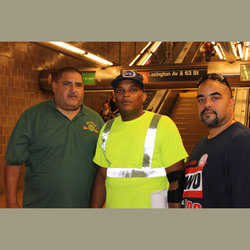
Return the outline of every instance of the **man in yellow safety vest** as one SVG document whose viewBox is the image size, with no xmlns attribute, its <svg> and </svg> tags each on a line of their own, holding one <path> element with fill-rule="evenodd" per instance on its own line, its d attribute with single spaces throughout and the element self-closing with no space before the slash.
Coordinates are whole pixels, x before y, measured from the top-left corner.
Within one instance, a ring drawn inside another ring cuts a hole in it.
<svg viewBox="0 0 250 250">
<path fill-rule="evenodd" d="M 178 129 L 172 120 L 166 116 L 143 110 L 143 104 L 147 96 L 144 90 L 143 78 L 140 74 L 133 71 L 127 71 L 114 79 L 111 84 L 115 92 L 115 100 L 121 116 L 107 122 L 101 130 L 99 137 L 95 156 L 93 160 L 99 167 L 92 192 L 91 207 L 96 208 L 102 208 L 106 200 L 106 208 L 140 208 L 163 207 L 181 207 L 181 200 L 183 191 L 184 179 L 184 159 L 188 156 L 182 142 Z M 163 199 L 158 200 L 156 195 L 160 195 Z M 167 196 L 165 203 L 163 198 Z"/>
</svg>

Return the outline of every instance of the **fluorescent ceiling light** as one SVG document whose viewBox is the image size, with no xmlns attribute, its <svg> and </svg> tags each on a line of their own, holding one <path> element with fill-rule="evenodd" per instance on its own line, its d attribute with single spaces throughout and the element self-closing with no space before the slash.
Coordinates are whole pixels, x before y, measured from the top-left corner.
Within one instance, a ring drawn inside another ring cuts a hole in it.
<svg viewBox="0 0 250 250">
<path fill-rule="evenodd" d="M 241 44 L 239 41 L 237 45 L 240 57 L 241 58 L 243 58 L 243 53 L 242 49 Z"/>
<path fill-rule="evenodd" d="M 140 57 L 140 54 L 138 54 L 134 60 L 128 65 L 131 66 L 132 66 L 136 60 Z"/>
<path fill-rule="evenodd" d="M 214 45 L 214 47 L 217 53 L 221 60 L 222 58 L 223 60 L 223 56 L 217 45 Z"/>
<path fill-rule="evenodd" d="M 84 56 L 92 59 L 101 63 L 109 65 L 113 65 L 114 64 L 108 61 L 93 54 L 89 53 L 85 54 Z"/>
<path fill-rule="evenodd" d="M 245 60 L 249 60 L 248 59 L 249 45 L 249 42 L 247 42 L 246 45 L 246 49 Z"/>
<path fill-rule="evenodd" d="M 145 64 L 152 55 L 160 45 L 163 42 L 154 42 L 153 44 L 148 50 L 137 64 L 138 65 L 145 65 Z"/>
<path fill-rule="evenodd" d="M 248 58 L 248 54 L 249 48 L 247 46 L 246 50 L 245 59 L 247 62 Z"/>
<path fill-rule="evenodd" d="M 223 58 L 224 52 L 221 47 L 221 46 L 220 43 L 218 48 L 218 44 L 217 46 L 215 41 L 211 41 L 212 44 L 218 55 L 220 59 L 223 59 L 224 57 Z M 221 51 L 220 49 L 221 48 Z"/>
<path fill-rule="evenodd" d="M 53 44 L 55 45 L 66 49 L 81 55 L 82 56 L 87 57 L 98 62 L 106 65 L 111 65 L 109 66 L 113 65 L 113 63 L 106 60 L 93 54 L 87 52 L 83 50 L 68 44 L 64 42 L 48 42 Z"/>
<path fill-rule="evenodd" d="M 76 53 L 81 54 L 81 55 L 86 53 L 86 52 L 80 49 L 75 47 L 63 42 L 48 42 L 51 43 L 60 47 L 62 47 L 66 49 Z"/>
<path fill-rule="evenodd" d="M 162 42 L 155 42 L 151 49 L 149 49 L 153 52 L 151 53 L 154 53 L 161 43 Z"/>
<path fill-rule="evenodd" d="M 224 58 L 225 58 L 225 54 L 220 43 L 218 43 L 221 53 L 222 51 L 223 57 Z"/>
<path fill-rule="evenodd" d="M 140 65 L 145 65 L 145 64 L 152 55 L 153 54 L 149 54 L 145 57 L 144 58 L 141 63 Z"/>
<path fill-rule="evenodd" d="M 140 53 L 143 53 L 152 43 L 153 42 L 149 42 Z"/>
<path fill-rule="evenodd" d="M 235 56 L 237 59 L 237 52 L 235 46 L 236 45 L 232 42 L 231 41 L 231 46 L 233 50 Z"/>
<path fill-rule="evenodd" d="M 130 66 L 132 66 L 135 62 L 144 52 L 152 43 L 153 42 L 148 42 L 148 43 L 143 49 L 135 58 L 129 65 Z"/>
</svg>

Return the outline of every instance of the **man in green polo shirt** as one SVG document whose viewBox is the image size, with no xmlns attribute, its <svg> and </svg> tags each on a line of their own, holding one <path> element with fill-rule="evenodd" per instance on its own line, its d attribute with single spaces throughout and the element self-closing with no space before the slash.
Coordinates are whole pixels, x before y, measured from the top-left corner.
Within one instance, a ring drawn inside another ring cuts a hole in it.
<svg viewBox="0 0 250 250">
<path fill-rule="evenodd" d="M 92 163 L 99 132 L 104 122 L 97 113 L 83 104 L 84 89 L 81 73 L 75 68 L 68 67 L 58 71 L 52 84 L 52 89 L 55 97 L 51 100 L 42 102 L 29 108 L 22 114 L 15 127 L 11 135 L 5 156 L 7 165 L 5 174 L 6 190 L 6 207 L 11 208 L 16 208 L 20 207 L 17 201 L 17 189 L 22 163 L 26 165 L 24 184 L 23 207 L 32 208 L 87 208 L 90 204 L 90 195 L 95 175 L 95 169 Z"/>
</svg>

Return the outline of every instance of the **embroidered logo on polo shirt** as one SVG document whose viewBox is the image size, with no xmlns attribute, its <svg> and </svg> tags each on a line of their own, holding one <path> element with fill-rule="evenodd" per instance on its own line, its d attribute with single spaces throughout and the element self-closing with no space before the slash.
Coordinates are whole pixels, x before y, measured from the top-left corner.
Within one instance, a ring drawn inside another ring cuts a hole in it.
<svg viewBox="0 0 250 250">
<path fill-rule="evenodd" d="M 99 133 L 99 130 L 97 128 L 95 123 L 91 121 L 90 121 L 86 122 L 86 123 L 83 127 L 84 130 L 90 130 L 88 131 Z"/>
</svg>

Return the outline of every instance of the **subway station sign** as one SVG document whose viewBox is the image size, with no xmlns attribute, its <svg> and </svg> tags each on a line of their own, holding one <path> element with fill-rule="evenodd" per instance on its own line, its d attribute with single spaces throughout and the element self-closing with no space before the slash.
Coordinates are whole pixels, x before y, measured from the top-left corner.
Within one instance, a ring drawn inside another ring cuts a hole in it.
<svg viewBox="0 0 250 250">
<path fill-rule="evenodd" d="M 141 74 L 143 74 L 142 75 L 144 79 L 144 83 L 164 82 L 169 81 L 198 81 L 200 77 L 201 77 L 207 74 L 207 68 L 195 68 L 197 69 L 191 68 L 193 69 L 170 69 L 166 70 L 148 71 L 136 71 Z"/>
<path fill-rule="evenodd" d="M 83 80 L 83 84 L 89 85 L 91 84 L 95 84 L 95 72 L 81 72 Z"/>
</svg>

